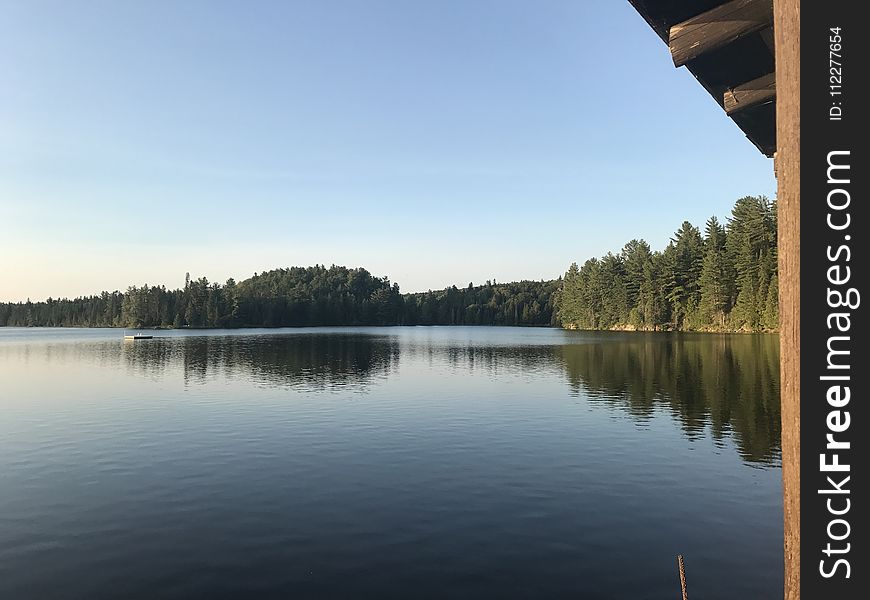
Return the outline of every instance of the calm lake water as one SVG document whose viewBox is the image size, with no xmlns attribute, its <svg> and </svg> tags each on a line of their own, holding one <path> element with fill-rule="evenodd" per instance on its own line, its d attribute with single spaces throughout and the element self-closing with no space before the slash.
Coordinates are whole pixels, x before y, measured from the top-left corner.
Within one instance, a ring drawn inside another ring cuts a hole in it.
<svg viewBox="0 0 870 600">
<path fill-rule="evenodd" d="M 552 328 L 374 328 L 157 332 L 152 341 L 123 342 L 121 330 L 0 329 L 0 599 L 84 598 L 679 598 L 675 554 L 685 554 L 690 596 L 707 600 L 782 596 L 782 518 L 777 337 L 771 336 L 568 332 Z"/>
</svg>

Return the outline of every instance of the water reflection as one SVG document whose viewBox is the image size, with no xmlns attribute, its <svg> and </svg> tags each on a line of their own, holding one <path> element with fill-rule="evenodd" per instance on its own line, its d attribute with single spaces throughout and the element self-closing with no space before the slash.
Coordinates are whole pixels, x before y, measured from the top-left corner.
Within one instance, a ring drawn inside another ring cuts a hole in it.
<svg viewBox="0 0 870 600">
<path fill-rule="evenodd" d="M 248 380 L 260 385 L 293 387 L 317 392 L 337 388 L 364 391 L 375 381 L 386 379 L 402 365 L 445 365 L 452 369 L 495 377 L 511 374 L 551 373 L 566 378 L 573 394 L 616 407 L 642 422 L 663 409 L 670 413 L 690 440 L 703 435 L 709 426 L 714 440 L 733 439 L 743 459 L 752 463 L 776 464 L 780 455 L 780 422 L 778 369 L 779 353 L 777 337 L 766 335 L 715 335 L 607 334 L 577 338 L 575 343 L 521 345 L 441 344 L 404 339 L 400 336 L 336 333 L 315 335 L 166 337 L 149 343 L 124 344 L 122 358 L 130 369 L 154 376 L 180 370 L 186 383 L 195 384 L 217 377 Z M 112 356 L 104 345 L 101 356 Z"/>
<path fill-rule="evenodd" d="M 350 334 L 328 334 L 320 335 L 189 337 L 156 339 L 149 343 L 128 343 L 123 346 L 122 356 L 128 366 L 143 373 L 156 374 L 180 370 L 186 383 L 204 383 L 218 376 L 249 380 L 261 385 L 297 387 L 312 391 L 349 387 L 365 389 L 373 379 L 386 377 L 398 363 L 399 347 L 394 339 Z"/>
<path fill-rule="evenodd" d="M 362 328 L 280 331 L 172 331 L 146 342 L 121 342 L 118 331 L 0 331 L 0 598 L 131 597 L 405 597 L 491 597 L 669 598 L 675 589 L 672 557 L 679 551 L 690 557 L 695 591 L 708 600 L 770 597 L 782 592 L 782 519 L 776 338 L 771 336 L 709 336 L 564 332 L 558 329 L 476 328 Z"/>
<path fill-rule="evenodd" d="M 563 362 L 569 382 L 575 392 L 624 408 L 639 419 L 647 417 L 660 407 L 667 407 L 690 438 L 699 434 L 709 425 L 716 440 L 732 435 L 743 458 L 751 462 L 776 463 L 780 454 L 779 346 L 775 335 L 633 335 L 601 343 L 560 346 L 556 349 Z"/>
</svg>

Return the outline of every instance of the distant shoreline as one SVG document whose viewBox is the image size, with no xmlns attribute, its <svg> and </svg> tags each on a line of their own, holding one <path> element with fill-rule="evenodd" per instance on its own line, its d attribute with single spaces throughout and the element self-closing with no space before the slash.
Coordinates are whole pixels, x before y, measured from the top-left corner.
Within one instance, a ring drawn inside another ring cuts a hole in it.
<svg viewBox="0 0 870 600">
<path fill-rule="evenodd" d="M 351 324 L 335 325 L 328 325 L 268 326 L 246 325 L 230 327 L 137 327 L 60 325 L 0 326 L 0 330 L 7 329 L 30 329 L 37 330 L 60 329 L 79 329 L 83 330 L 98 329 L 149 331 L 235 331 L 244 329 L 275 330 L 290 329 L 294 330 L 332 328 L 370 328 L 385 329 L 405 327 L 432 328 L 461 328 L 465 327 L 480 328 L 488 327 L 497 328 L 552 329 L 567 331 L 627 333 L 683 333 L 706 334 L 779 334 L 779 329 L 761 331 L 726 329 L 645 329 L 628 326 L 617 326 L 606 329 L 587 329 L 572 327 L 530 324 L 455 324 L 451 325 L 437 324 L 413 324 L 375 325 Z"/>
<path fill-rule="evenodd" d="M 737 200 L 726 225 L 711 216 L 703 231 L 685 220 L 664 249 L 655 251 L 642 239 L 629 240 L 620 251 L 570 265 L 564 276 L 554 280 L 525 280 L 503 283 L 492 281 L 408 294 L 386 276 L 376 276 L 364 268 L 335 265 L 294 266 L 263 271 L 239 282 L 232 278 L 221 284 L 186 274 L 184 288 L 173 289 L 145 284 L 83 297 L 0 304 L 0 326 L 63 326 L 149 328 L 211 328 L 336 326 L 348 323 L 371 326 L 416 325 L 547 326 L 599 331 L 688 331 L 721 333 L 776 332 L 779 328 L 779 291 L 776 252 L 776 203 L 765 198 L 747 196 Z"/>
</svg>

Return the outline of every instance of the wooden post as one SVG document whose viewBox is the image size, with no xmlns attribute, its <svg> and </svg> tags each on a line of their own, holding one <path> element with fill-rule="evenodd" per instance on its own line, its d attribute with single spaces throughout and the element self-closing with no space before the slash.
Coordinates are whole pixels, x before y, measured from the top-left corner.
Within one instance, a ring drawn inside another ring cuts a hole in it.
<svg viewBox="0 0 870 600">
<path fill-rule="evenodd" d="M 785 562 L 784 595 L 785 600 L 799 600 L 800 596 L 800 316 L 800 23 L 800 0 L 774 0 L 774 27 L 776 70 L 776 116 L 777 146 L 776 161 L 778 213 L 779 300 L 780 324 L 782 448 L 784 514 L 784 558 Z"/>
<path fill-rule="evenodd" d="M 682 600 L 688 600 L 686 575 L 685 574 L 684 559 L 682 554 L 677 556 L 678 562 L 678 568 L 680 580 L 681 588 L 681 594 Z"/>
</svg>

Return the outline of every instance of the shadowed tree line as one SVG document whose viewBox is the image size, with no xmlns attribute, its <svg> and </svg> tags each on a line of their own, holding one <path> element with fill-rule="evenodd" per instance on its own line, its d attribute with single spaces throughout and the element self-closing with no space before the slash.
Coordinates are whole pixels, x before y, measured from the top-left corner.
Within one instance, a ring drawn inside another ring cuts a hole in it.
<svg viewBox="0 0 870 600">
<path fill-rule="evenodd" d="M 261 327 L 371 325 L 556 325 L 553 301 L 561 281 L 526 281 L 504 284 L 488 282 L 484 285 L 402 295 L 397 284 L 391 284 L 387 277 L 374 277 L 366 269 L 318 265 L 313 267 L 294 267 L 263 272 L 241 282 L 230 279 L 222 285 L 204 278 L 192 279 L 187 275 L 183 289 L 169 290 L 162 286 L 131 286 L 123 293 L 116 291 L 71 300 L 50 298 L 42 302 L 0 303 L 0 326 L 161 327 Z"/>
<path fill-rule="evenodd" d="M 222 285 L 204 278 L 192 279 L 188 274 L 183 289 L 168 290 L 163 286 L 131 286 L 124 292 L 104 292 L 100 295 L 73 299 L 49 299 L 44 302 L 32 302 L 0 304 L 0 325 L 19 326 L 158 327 L 267 327 L 325 325 L 387 325 L 396 323 L 403 302 L 398 286 L 387 279 L 372 276 L 366 269 L 316 265 L 312 267 L 294 267 L 263 272 L 238 283 L 232 278 Z"/>
<path fill-rule="evenodd" d="M 404 323 L 424 325 L 529 325 L 548 326 L 559 325 L 555 308 L 556 294 L 561 285 L 561 280 L 545 281 L 524 281 L 499 284 L 487 281 L 485 285 L 475 286 L 471 283 L 465 288 L 450 287 L 444 290 L 410 294 L 404 296 Z"/>
</svg>

